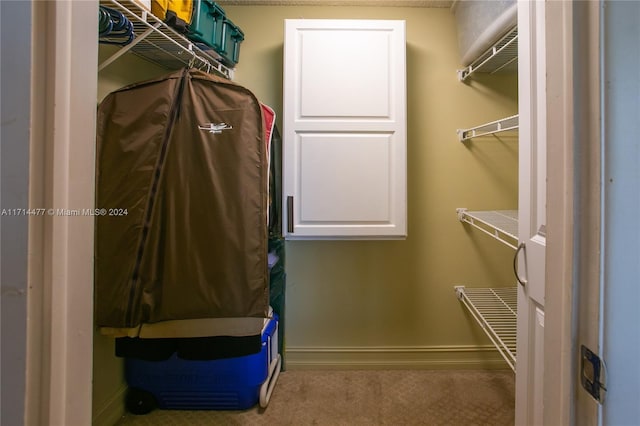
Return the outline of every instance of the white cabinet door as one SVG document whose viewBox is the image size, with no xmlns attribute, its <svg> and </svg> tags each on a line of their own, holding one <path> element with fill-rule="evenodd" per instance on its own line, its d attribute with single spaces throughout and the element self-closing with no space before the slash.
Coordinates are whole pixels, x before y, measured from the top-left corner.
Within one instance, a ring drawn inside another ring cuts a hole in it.
<svg viewBox="0 0 640 426">
<path fill-rule="evenodd" d="M 287 239 L 400 238 L 406 237 L 406 92 L 405 21 L 369 20 L 286 20 L 284 58 L 284 144 L 283 191 L 285 235 Z"/>
<path fill-rule="evenodd" d="M 531 2 L 527 0 L 519 0 L 518 7 L 519 56 L 518 60 L 519 102 L 519 225 L 518 275 L 521 282 L 518 288 L 516 387 L 516 425 L 538 425 L 543 423 L 544 324 L 545 282 L 546 218 L 546 99 L 545 2 Z"/>
</svg>

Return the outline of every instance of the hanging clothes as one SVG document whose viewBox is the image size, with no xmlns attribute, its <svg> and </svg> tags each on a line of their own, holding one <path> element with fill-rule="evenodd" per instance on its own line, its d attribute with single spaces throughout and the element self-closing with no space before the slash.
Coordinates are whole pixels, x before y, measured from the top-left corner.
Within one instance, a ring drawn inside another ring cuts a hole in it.
<svg viewBox="0 0 640 426">
<path fill-rule="evenodd" d="M 133 337 L 259 336 L 268 313 L 267 220 L 268 161 L 261 104 L 249 90 L 230 81 L 196 70 L 182 70 L 160 78 L 129 86 L 108 95 L 98 108 L 97 163 L 97 207 L 106 209 L 107 214 L 96 218 L 95 298 L 97 324 L 105 333 Z"/>
</svg>

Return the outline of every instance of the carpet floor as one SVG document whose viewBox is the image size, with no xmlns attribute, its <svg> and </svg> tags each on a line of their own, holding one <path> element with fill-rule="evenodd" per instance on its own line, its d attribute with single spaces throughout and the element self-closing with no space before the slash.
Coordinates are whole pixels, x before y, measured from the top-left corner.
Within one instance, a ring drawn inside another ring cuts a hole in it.
<svg viewBox="0 0 640 426">
<path fill-rule="evenodd" d="M 267 409 L 254 408 L 242 411 L 199 411 L 155 410 L 146 415 L 138 416 L 127 414 L 117 425 L 181 426 L 216 425 L 315 425 L 319 426 L 398 425 L 497 426 L 514 424 L 514 373 L 505 370 L 489 371 L 372 370 L 336 371 L 316 370 L 291 370 L 281 373 Z"/>
</svg>

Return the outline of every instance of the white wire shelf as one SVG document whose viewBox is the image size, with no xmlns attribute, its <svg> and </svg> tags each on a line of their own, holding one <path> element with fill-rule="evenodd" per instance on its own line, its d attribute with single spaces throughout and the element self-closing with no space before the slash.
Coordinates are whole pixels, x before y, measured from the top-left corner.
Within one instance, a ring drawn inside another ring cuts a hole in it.
<svg viewBox="0 0 640 426">
<path fill-rule="evenodd" d="M 456 295 L 480 325 L 494 345 L 511 368 L 515 373 L 517 333 L 517 291 L 516 287 L 500 288 L 468 288 L 464 286 L 455 286 Z"/>
<path fill-rule="evenodd" d="M 98 71 L 102 70 L 126 53 L 130 52 L 144 59 L 170 70 L 180 69 L 186 66 L 197 68 L 210 73 L 216 73 L 230 79 L 233 79 L 233 69 L 226 66 L 219 60 L 219 55 L 212 50 L 205 51 L 167 25 L 145 8 L 130 0 L 100 0 L 100 5 L 120 11 L 133 24 L 135 37 L 131 43 L 122 47 L 99 65 Z"/>
<path fill-rule="evenodd" d="M 517 130 L 519 126 L 519 115 L 515 115 L 494 121 L 471 128 L 467 129 L 457 129 L 458 140 L 461 142 L 482 136 L 491 135 L 502 132 L 508 131 Z"/>
<path fill-rule="evenodd" d="M 513 27 L 510 31 L 479 57 L 469 65 L 463 69 L 458 70 L 458 77 L 460 81 L 464 81 L 475 72 L 491 73 L 504 72 L 511 72 L 517 70 L 518 44 L 518 34 L 517 27 Z"/>
<path fill-rule="evenodd" d="M 461 222 L 468 223 L 491 237 L 516 250 L 518 245 L 518 210 L 473 211 L 469 211 L 465 208 L 458 208 L 457 211 L 458 218 Z"/>
</svg>

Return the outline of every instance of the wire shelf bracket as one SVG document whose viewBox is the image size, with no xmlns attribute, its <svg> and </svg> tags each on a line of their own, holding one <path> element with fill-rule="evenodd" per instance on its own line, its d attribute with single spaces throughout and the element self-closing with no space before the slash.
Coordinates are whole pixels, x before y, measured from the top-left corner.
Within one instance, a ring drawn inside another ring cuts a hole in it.
<svg viewBox="0 0 640 426">
<path fill-rule="evenodd" d="M 519 115 L 518 114 L 501 119 L 467 129 L 457 129 L 458 141 L 463 142 L 478 137 L 494 134 L 507 131 L 517 130 L 519 126 Z"/>
<path fill-rule="evenodd" d="M 468 66 L 457 71 L 459 81 L 464 81 L 475 72 L 491 73 L 491 74 L 503 71 L 509 71 L 517 67 L 518 47 L 518 33 L 517 26 L 506 32 L 508 33 L 504 36 Z"/>
<path fill-rule="evenodd" d="M 517 291 L 516 287 L 496 288 L 470 288 L 460 285 L 454 287 L 457 297 L 467 309 L 482 328 L 509 366 L 515 373 L 517 338 Z"/>
<path fill-rule="evenodd" d="M 457 208 L 456 211 L 459 220 L 470 225 L 515 250 L 518 248 L 518 210 L 473 211 L 470 211 L 465 208 Z"/>
<path fill-rule="evenodd" d="M 179 69 L 185 67 L 194 67 L 210 73 L 216 73 L 229 79 L 233 78 L 234 70 L 221 62 L 219 56 L 215 51 L 202 49 L 167 25 L 145 8 L 130 0 L 100 0 L 100 5 L 120 11 L 133 24 L 135 37 L 133 41 L 117 51 L 99 65 L 98 72 L 102 70 L 126 53 L 130 52 L 146 60 L 171 70 Z"/>
</svg>

